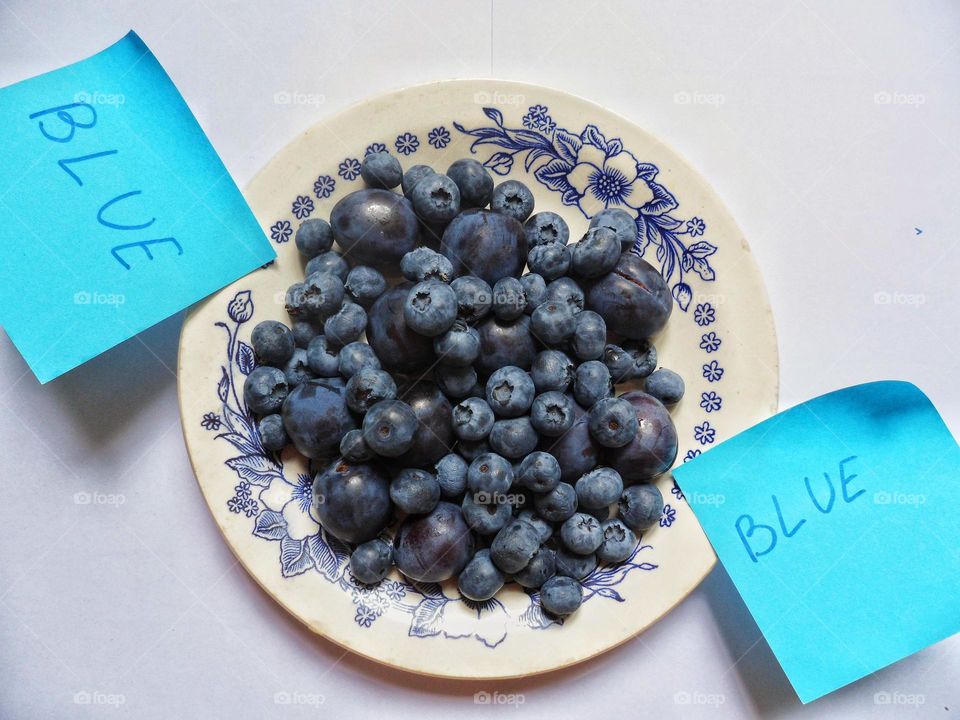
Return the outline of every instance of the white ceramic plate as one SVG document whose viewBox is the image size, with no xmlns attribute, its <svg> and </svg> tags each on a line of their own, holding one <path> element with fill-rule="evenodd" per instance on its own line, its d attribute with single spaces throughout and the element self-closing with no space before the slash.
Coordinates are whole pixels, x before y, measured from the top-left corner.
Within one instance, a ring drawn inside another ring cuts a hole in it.
<svg viewBox="0 0 960 720">
<path fill-rule="evenodd" d="M 766 293 L 745 239 L 713 190 L 675 152 L 632 123 L 599 106 L 554 90 L 513 82 L 465 80 L 430 84 L 376 97 L 315 125 L 274 157 L 248 187 L 246 197 L 278 252 L 278 262 L 234 283 L 193 309 L 183 326 L 179 359 L 179 396 L 185 440 L 203 494 L 230 547 L 261 587 L 312 630 L 364 656 L 402 669 L 439 676 L 477 678 L 522 676 L 559 668 L 590 658 L 632 637 L 667 613 L 702 580 L 715 563 L 715 555 L 680 491 L 668 477 L 659 482 L 667 505 L 658 526 L 644 535 L 635 556 L 617 567 L 601 567 L 585 581 L 585 604 L 562 625 L 543 615 L 535 599 L 513 585 L 482 607 L 462 601 L 453 583 L 414 587 L 395 574 L 375 588 L 358 587 L 350 575 L 344 546 L 322 533 L 309 511 L 310 481 L 304 460 L 292 451 L 277 458 L 263 451 L 242 401 L 242 380 L 254 365 L 248 337 L 255 323 L 267 319 L 287 320 L 283 305 L 284 289 L 303 277 L 303 265 L 291 238 L 301 220 L 316 216 L 327 218 L 335 201 L 361 186 L 358 161 L 371 149 L 388 149 L 405 167 L 422 162 L 441 169 L 471 153 L 500 178 L 520 178 L 534 191 L 537 209 L 563 213 L 575 240 L 587 229 L 589 217 L 606 204 L 619 202 L 638 216 L 638 241 L 646 259 L 662 269 L 678 302 L 667 330 L 656 340 L 661 364 L 680 372 L 687 382 L 686 396 L 673 413 L 680 439 L 678 463 L 776 411 L 778 391 L 777 344 Z"/>
</svg>

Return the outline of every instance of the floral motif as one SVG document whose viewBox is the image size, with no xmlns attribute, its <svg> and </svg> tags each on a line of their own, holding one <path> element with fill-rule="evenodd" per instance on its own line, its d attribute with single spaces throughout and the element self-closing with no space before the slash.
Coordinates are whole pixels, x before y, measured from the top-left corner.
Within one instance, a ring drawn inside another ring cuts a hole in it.
<svg viewBox="0 0 960 720">
<path fill-rule="evenodd" d="M 696 237 L 704 234 L 706 227 L 706 225 L 704 221 L 698 217 L 694 217 L 687 221 L 686 225 L 688 234 L 692 237 Z"/>
<path fill-rule="evenodd" d="M 362 627 L 369 628 L 379 615 L 374 610 L 364 605 L 360 605 L 357 610 L 355 617 L 355 622 Z"/>
<path fill-rule="evenodd" d="M 404 132 L 396 138 L 395 145 L 398 152 L 404 155 L 410 155 L 418 150 L 420 143 L 416 135 L 409 132 Z"/>
<path fill-rule="evenodd" d="M 694 314 L 695 321 L 699 326 L 704 327 L 709 325 L 715 321 L 715 308 L 709 303 L 697 304 Z"/>
<path fill-rule="evenodd" d="M 314 204 L 311 198 L 307 196 L 298 196 L 292 204 L 292 214 L 298 219 L 303 219 L 309 216 L 314 211 Z"/>
<path fill-rule="evenodd" d="M 243 511 L 247 518 L 256 516 L 259 512 L 259 504 L 257 500 L 253 498 L 249 498 L 243 502 Z"/>
<path fill-rule="evenodd" d="M 280 244 L 288 241 L 292 233 L 292 227 L 290 222 L 286 220 L 280 220 L 270 227 L 270 231 L 271 239 L 277 243 Z"/>
<path fill-rule="evenodd" d="M 663 512 L 659 522 L 659 527 L 671 527 L 675 521 L 676 517 L 676 510 L 669 503 L 663 506 Z"/>
<path fill-rule="evenodd" d="M 387 151 L 387 147 L 384 143 L 380 142 L 372 142 L 365 150 L 365 156 L 376 153 L 385 152 Z"/>
<path fill-rule="evenodd" d="M 334 191 L 336 184 L 335 179 L 329 175 L 320 175 L 314 183 L 313 186 L 314 195 L 319 199 L 324 199 L 330 196 Z"/>
<path fill-rule="evenodd" d="M 228 305 L 228 315 L 234 322 L 242 324 L 250 319 L 253 313 L 253 304 L 251 298 L 251 293 L 248 291 L 239 291 Z"/>
<path fill-rule="evenodd" d="M 705 379 L 712 383 L 720 380 L 724 373 L 724 369 L 720 367 L 717 360 L 714 360 L 702 366 L 702 374 Z"/>
<path fill-rule="evenodd" d="M 215 431 L 219 430 L 221 426 L 221 421 L 219 415 L 214 412 L 207 412 L 203 417 L 201 421 L 201 425 L 205 430 Z"/>
<path fill-rule="evenodd" d="M 721 341 L 716 334 L 717 333 L 711 331 L 703 335 L 699 344 L 699 347 L 708 353 L 713 353 L 720 347 Z"/>
<path fill-rule="evenodd" d="M 707 226 L 699 217 L 687 224 L 669 214 L 680 206 L 678 201 L 666 187 L 657 181 L 659 169 L 656 165 L 641 161 L 625 147 L 619 138 L 607 138 L 596 125 L 588 124 L 578 133 L 556 126 L 544 105 L 533 105 L 522 119 L 523 129 L 506 126 L 503 113 L 495 108 L 484 108 L 483 112 L 496 125 L 469 129 L 455 121 L 454 126 L 457 130 L 474 138 L 470 152 L 485 144 L 498 148 L 483 164 L 499 176 L 511 173 L 515 160 L 522 159 L 524 170 L 533 174 L 539 182 L 561 195 L 563 204 L 576 206 L 587 218 L 600 209 L 612 207 L 624 209 L 636 216 L 637 236 L 633 251 L 642 256 L 651 245 L 656 248 L 656 259 L 678 305 L 687 312 L 694 292 L 686 280 L 686 273 L 694 273 L 707 282 L 715 280 L 715 273 L 708 260 L 718 249 L 704 239 L 687 245 L 683 238 L 703 234 Z"/>
<path fill-rule="evenodd" d="M 234 489 L 236 497 L 241 498 L 245 500 L 249 498 L 251 495 L 250 483 L 243 481 L 236 485 Z"/>
<path fill-rule="evenodd" d="M 684 500 L 684 495 L 676 480 L 677 479 L 673 479 L 673 484 L 671 489 L 671 493 L 679 500 Z"/>
<path fill-rule="evenodd" d="M 684 464 L 685 463 L 691 460 L 700 455 L 703 452 L 699 449 L 692 449 L 688 450 L 683 459 Z"/>
<path fill-rule="evenodd" d="M 450 133 L 444 126 L 440 126 L 430 131 L 428 135 L 428 143 L 437 149 L 443 149 L 448 145 L 451 139 Z"/>
<path fill-rule="evenodd" d="M 700 407 L 704 409 L 708 413 L 720 410 L 722 406 L 722 398 L 713 391 L 701 393 Z"/>
<path fill-rule="evenodd" d="M 706 445 L 711 444 L 715 441 L 716 431 L 707 420 L 700 425 L 694 427 L 694 438 L 702 445 Z"/>
<path fill-rule="evenodd" d="M 355 179 L 360 175 L 361 165 L 360 161 L 355 158 L 347 158 L 338 165 L 338 175 L 344 179 L 344 180 L 351 181 Z"/>
</svg>

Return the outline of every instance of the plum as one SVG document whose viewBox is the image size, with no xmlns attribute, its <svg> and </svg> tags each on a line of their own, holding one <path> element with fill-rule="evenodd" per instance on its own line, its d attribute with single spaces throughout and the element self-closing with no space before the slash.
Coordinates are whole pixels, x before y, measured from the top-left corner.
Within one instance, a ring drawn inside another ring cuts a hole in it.
<svg viewBox="0 0 960 720">
<path fill-rule="evenodd" d="M 452 406 L 436 384 L 427 380 L 421 380 L 415 383 L 402 384 L 398 389 L 398 394 L 412 409 L 418 420 L 418 425 L 411 447 L 396 460 L 405 467 L 431 468 L 441 458 L 449 453 L 455 442 L 452 426 Z"/>
<path fill-rule="evenodd" d="M 396 541 L 396 563 L 400 571 L 411 580 L 419 582 L 442 582 L 459 573 L 473 556 L 474 544 L 473 537 L 458 507 L 448 502 L 441 501 L 432 512 L 424 516 L 409 517 L 401 524 Z"/>
<path fill-rule="evenodd" d="M 331 223 L 336 242 L 353 265 L 365 265 L 384 270 L 395 270 L 404 254 L 416 248 L 419 235 L 419 226 L 410 201 L 398 194 L 384 189 L 368 188 L 349 193 L 335 205 L 331 214 Z"/>
<path fill-rule="evenodd" d="M 516 366 L 524 370 L 529 370 L 537 353 L 537 349 L 533 337 L 530 332 L 530 320 L 528 316 L 524 316 L 514 321 L 503 321 L 491 315 L 476 327 L 480 335 L 480 353 L 475 362 L 475 368 L 482 376 L 488 376 L 500 368 L 511 365 Z"/>
<path fill-rule="evenodd" d="M 390 478 L 384 469 L 377 463 L 360 464 L 352 463 L 339 458 L 314 478 L 312 507 L 319 521 L 325 530 L 341 540 L 351 543 L 363 543 L 376 537 L 390 522 L 392 515 L 392 505 L 389 494 Z"/>
<path fill-rule="evenodd" d="M 678 447 L 678 439 L 675 427 L 668 411 L 659 400 L 641 391 L 632 391 L 618 396 L 632 405 L 635 411 L 639 428 L 636 437 L 626 446 L 606 451 L 608 464 L 622 476 L 625 484 L 647 481 L 669 469 L 676 458 Z"/>
<path fill-rule="evenodd" d="M 403 308 L 412 283 L 401 283 L 379 297 L 370 309 L 367 330 L 367 341 L 374 350 L 384 368 L 391 371 L 402 373 L 424 370 L 434 362 L 435 357 L 432 339 L 415 332 L 405 324 Z"/>
<path fill-rule="evenodd" d="M 607 329 L 624 337 L 634 339 L 648 338 L 656 334 L 666 325 L 673 307 L 673 301 L 669 288 L 658 270 L 632 252 L 624 252 L 611 272 L 589 285 L 586 295 L 586 306 L 602 316 L 606 323 Z"/>
<path fill-rule="evenodd" d="M 306 381 L 296 386 L 289 394 L 283 404 L 282 411 L 283 424 L 288 436 L 299 452 L 310 459 L 327 456 L 338 451 L 340 440 L 345 433 L 357 426 L 347 406 L 345 396 L 345 382 L 339 378 L 319 378 Z"/>
<path fill-rule="evenodd" d="M 501 278 L 510 276 L 519 277 L 525 265 L 528 249 L 523 227 L 518 221 L 506 215 L 485 210 L 469 210 L 461 213 L 451 221 L 444 232 L 440 252 L 453 262 L 456 276 L 474 274 L 492 285 Z"/>
<path fill-rule="evenodd" d="M 561 466 L 561 481 L 572 484 L 580 477 L 597 466 L 601 456 L 602 446 L 593 439 L 589 432 L 589 413 L 576 402 L 572 402 L 575 417 L 572 427 L 560 437 L 542 437 L 539 449 L 553 455 Z"/>
</svg>

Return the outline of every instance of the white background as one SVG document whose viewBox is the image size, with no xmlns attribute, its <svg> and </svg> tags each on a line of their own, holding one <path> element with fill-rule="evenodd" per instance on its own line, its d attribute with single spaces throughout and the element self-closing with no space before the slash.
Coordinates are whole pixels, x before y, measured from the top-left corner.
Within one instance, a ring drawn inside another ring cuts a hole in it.
<svg viewBox="0 0 960 720">
<path fill-rule="evenodd" d="M 130 2 L 0 0 L 0 86 L 94 54 L 134 27 L 168 69 L 240 187 L 291 138 L 321 118 L 371 94 L 442 77 L 494 76 L 554 86 L 590 98 L 631 118 L 680 150 L 714 184 L 746 232 L 766 280 L 779 334 L 783 407 L 847 384 L 886 378 L 911 379 L 928 393 L 960 437 L 957 198 L 960 181 L 960 7 L 956 3 L 748 2 L 731 3 L 435 2 Z M 175 317 L 42 388 L 4 335 L 0 335 L 0 438 L 3 493 L 0 503 L 0 717 L 332 717 L 371 718 L 511 716 L 516 710 L 474 704 L 477 690 L 519 694 L 530 717 L 816 717 L 949 717 L 960 711 L 960 637 L 945 641 L 807 707 L 801 705 L 720 566 L 681 606 L 638 639 L 588 664 L 543 677 L 503 683 L 460 683 L 418 678 L 349 655 L 305 631 L 266 596 L 235 562 L 206 511 L 181 442 L 173 369 L 181 317 Z M 74 494 L 93 491 L 117 494 L 123 505 L 76 505 Z M 286 92 L 314 95 L 318 105 L 276 105 L 274 95 Z M 299 693 L 324 705 L 277 706 L 277 692 Z M 875 693 L 923 705 L 876 705 Z M 899 293 L 900 303 L 877 305 L 875 293 Z M 77 692 L 97 693 L 89 706 L 73 703 Z"/>
</svg>

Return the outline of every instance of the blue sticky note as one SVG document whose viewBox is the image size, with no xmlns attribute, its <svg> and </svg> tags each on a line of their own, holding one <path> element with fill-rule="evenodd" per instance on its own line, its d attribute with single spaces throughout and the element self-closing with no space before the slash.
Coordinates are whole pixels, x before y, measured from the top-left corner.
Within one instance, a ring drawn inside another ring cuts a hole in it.
<svg viewBox="0 0 960 720">
<path fill-rule="evenodd" d="M 929 399 L 911 383 L 883 381 L 838 390 L 780 413 L 675 469 L 674 476 L 800 699 L 808 702 L 960 631 L 960 449 Z"/>
<path fill-rule="evenodd" d="M 0 90 L 0 268 L 0 322 L 41 382 L 48 381 L 204 297 L 273 259 L 275 254 L 244 199 L 178 91 L 155 57 L 134 32 L 91 58 Z"/>
</svg>

